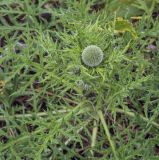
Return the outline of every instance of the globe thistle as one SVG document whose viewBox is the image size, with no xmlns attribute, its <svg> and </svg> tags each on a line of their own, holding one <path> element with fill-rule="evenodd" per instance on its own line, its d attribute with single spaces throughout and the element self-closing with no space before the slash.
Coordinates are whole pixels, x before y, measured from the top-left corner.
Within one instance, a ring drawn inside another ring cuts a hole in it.
<svg viewBox="0 0 159 160">
<path fill-rule="evenodd" d="M 98 66 L 102 61 L 103 59 L 103 52 L 100 48 L 95 45 L 91 45 L 87 47 L 83 50 L 82 55 L 82 60 L 85 65 L 92 67 Z"/>
</svg>

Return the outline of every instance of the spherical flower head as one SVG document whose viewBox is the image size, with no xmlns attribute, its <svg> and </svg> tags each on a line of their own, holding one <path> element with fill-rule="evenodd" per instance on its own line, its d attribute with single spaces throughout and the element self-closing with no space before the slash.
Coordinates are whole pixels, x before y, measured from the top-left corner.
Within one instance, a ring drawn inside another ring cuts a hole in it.
<svg viewBox="0 0 159 160">
<path fill-rule="evenodd" d="M 83 50 L 82 55 L 82 60 L 85 65 L 92 67 L 98 66 L 102 61 L 103 59 L 103 52 L 100 48 L 95 45 L 91 45 L 87 47 Z"/>
</svg>

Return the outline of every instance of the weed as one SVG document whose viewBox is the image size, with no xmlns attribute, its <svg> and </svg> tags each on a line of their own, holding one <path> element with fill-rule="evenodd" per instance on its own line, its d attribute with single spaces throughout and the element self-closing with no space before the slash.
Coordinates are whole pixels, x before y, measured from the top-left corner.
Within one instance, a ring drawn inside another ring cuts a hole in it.
<svg viewBox="0 0 159 160">
<path fill-rule="evenodd" d="M 148 160 L 155 160 L 159 159 L 159 136 L 158 132 L 159 128 L 159 84 L 159 62 L 158 58 L 159 54 L 159 22 L 157 16 L 158 0 L 152 1 L 150 9 L 148 0 L 141 1 L 119 0 L 121 1 L 111 0 L 102 1 L 90 0 L 81 0 L 77 1 L 73 0 L 58 0 L 54 1 L 50 0 L 1 0 L 0 5 L 0 121 L 0 159 L 5 160 L 22 159 L 33 160 L 63 159 L 70 160 L 86 159 L 115 160 L 137 160 L 141 159 Z M 100 58 L 92 59 L 99 62 L 88 66 L 96 66 L 94 67 L 88 67 L 86 62 L 81 60 L 81 56 L 84 49 L 92 44 L 100 47 Z"/>
</svg>

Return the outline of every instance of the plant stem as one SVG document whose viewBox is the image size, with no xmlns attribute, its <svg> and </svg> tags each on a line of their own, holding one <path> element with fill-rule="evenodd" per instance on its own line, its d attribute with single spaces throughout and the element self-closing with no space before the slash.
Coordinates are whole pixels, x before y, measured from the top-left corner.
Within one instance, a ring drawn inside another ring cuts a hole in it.
<svg viewBox="0 0 159 160">
<path fill-rule="evenodd" d="M 111 136 L 107 125 L 105 121 L 104 116 L 101 110 L 100 110 L 96 113 L 98 113 L 100 119 L 105 131 L 107 137 L 113 152 L 115 159 L 115 160 L 119 160 L 118 159 L 116 152 L 114 143 L 112 139 L 111 140 Z"/>
<path fill-rule="evenodd" d="M 16 114 L 12 116 L 15 118 L 23 118 L 34 117 L 35 113 L 31 114 L 27 113 L 29 114 Z M 62 113 L 65 113 L 70 111 L 68 110 L 61 110 L 57 111 L 52 111 L 53 116 L 54 115 L 60 113 L 58 114 Z M 43 116 L 47 116 L 49 114 L 46 112 L 40 112 L 36 113 L 36 116 L 43 117 Z M 3 115 L 0 115 L 0 120 L 3 121 L 5 120 L 7 116 Z M 13 115 L 8 115 L 11 116 Z"/>
<path fill-rule="evenodd" d="M 96 139 L 98 130 L 98 125 L 97 127 L 98 120 L 94 120 L 94 125 L 92 133 L 92 140 L 91 147 L 93 148 L 94 147 L 96 143 Z M 91 154 L 93 155 L 93 150 L 91 150 Z"/>
<path fill-rule="evenodd" d="M 151 121 L 147 118 L 143 117 L 145 116 L 140 115 L 139 116 L 143 121 L 153 125 L 158 128 L 159 128 L 159 124 L 155 123 L 157 122 Z M 115 110 L 119 113 L 124 113 L 129 116 L 131 117 L 135 117 L 135 113 L 128 111 L 120 109 Z"/>
</svg>

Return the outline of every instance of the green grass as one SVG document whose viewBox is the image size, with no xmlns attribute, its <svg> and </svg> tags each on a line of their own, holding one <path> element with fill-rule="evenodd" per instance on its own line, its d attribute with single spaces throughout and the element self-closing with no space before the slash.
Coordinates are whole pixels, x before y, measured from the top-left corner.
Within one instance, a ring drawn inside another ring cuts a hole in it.
<svg viewBox="0 0 159 160">
<path fill-rule="evenodd" d="M 89 159 L 110 160 L 159 160 L 159 154 L 159 71 L 159 18 L 151 16 L 158 12 L 159 0 L 150 1 L 146 0 L 133 2 L 130 0 L 121 1 L 111 0 L 102 1 L 92 0 L 65 0 L 7 0 L 0 0 L 0 160 L 85 160 Z M 81 60 L 81 54 L 85 47 L 91 45 L 95 45 L 101 48 L 104 54 L 104 58 L 101 64 L 96 67 L 87 67 Z M 117 27 L 119 16 L 123 18 L 119 24 L 119 30 Z M 132 17 L 139 19 L 134 21 Z"/>
</svg>

